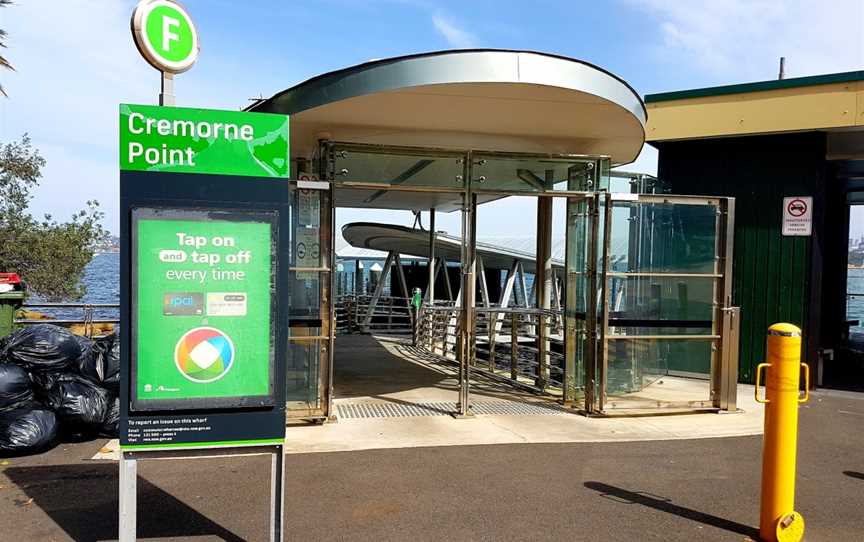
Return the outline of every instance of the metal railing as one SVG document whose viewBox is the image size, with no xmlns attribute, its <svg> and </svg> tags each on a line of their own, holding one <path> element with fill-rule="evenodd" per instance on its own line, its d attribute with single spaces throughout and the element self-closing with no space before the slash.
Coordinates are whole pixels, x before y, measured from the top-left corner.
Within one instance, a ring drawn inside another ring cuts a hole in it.
<svg viewBox="0 0 864 542">
<path fill-rule="evenodd" d="M 529 308 L 503 308 L 493 307 L 475 307 L 473 368 L 488 375 L 505 379 L 514 384 L 554 393 L 562 387 L 564 367 L 564 341 L 560 326 L 561 318 L 560 311 Z M 461 312 L 459 306 L 427 306 L 421 307 L 415 330 L 415 346 L 447 360 L 457 361 L 457 342 L 461 327 Z M 541 353 L 540 340 L 547 342 Z M 540 334 L 541 326 L 545 329 L 545 334 Z"/>
<path fill-rule="evenodd" d="M 84 326 L 85 335 L 92 336 L 97 326 L 110 325 L 119 325 L 119 304 L 107 303 L 77 303 L 55 302 L 33 302 L 22 305 L 22 310 L 33 311 L 37 309 L 47 309 L 48 314 L 44 314 L 44 318 L 15 318 L 13 322 L 15 326 L 25 326 L 45 323 L 67 327 L 75 325 Z M 79 313 L 80 317 L 69 316 L 69 313 Z M 106 317 L 105 313 L 113 313 L 115 317 Z"/>
<path fill-rule="evenodd" d="M 340 334 L 355 333 L 364 333 L 409 334 L 413 332 L 415 315 L 414 310 L 410 303 L 410 298 L 391 296 L 382 296 L 375 300 L 374 296 L 368 295 L 343 295 L 337 297 L 335 308 L 336 332 Z"/>
</svg>

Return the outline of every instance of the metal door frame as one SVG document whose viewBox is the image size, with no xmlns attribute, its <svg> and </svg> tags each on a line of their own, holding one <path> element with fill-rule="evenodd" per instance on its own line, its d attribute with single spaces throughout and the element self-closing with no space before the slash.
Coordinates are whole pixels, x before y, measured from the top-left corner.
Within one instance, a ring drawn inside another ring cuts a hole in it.
<svg viewBox="0 0 864 542">
<path fill-rule="evenodd" d="M 457 352 L 459 364 L 459 399 L 456 417 L 471 416 L 470 379 L 476 356 L 474 340 L 476 320 L 475 302 L 476 296 L 476 228 L 477 194 L 485 194 L 525 196 L 596 200 L 598 194 L 592 191 L 562 190 L 539 192 L 508 190 L 482 189 L 483 178 L 473 179 L 473 169 L 476 164 L 474 155 L 511 159 L 536 158 L 559 159 L 563 162 L 570 161 L 586 162 L 592 170 L 595 183 L 605 169 L 595 166 L 609 157 L 586 155 L 500 152 L 479 150 L 454 150 L 435 148 L 363 144 L 322 140 L 319 144 L 318 170 L 330 185 L 330 244 L 335 238 L 335 191 L 341 188 L 375 191 L 379 190 L 462 194 L 462 256 L 461 260 L 463 301 L 460 310 L 460 335 Z M 335 160 L 337 153 L 353 150 L 370 153 L 422 155 L 461 158 L 463 168 L 460 187 L 443 185 L 438 187 L 391 184 L 366 181 L 336 181 L 337 177 L 343 173 L 336 171 Z M 329 350 L 327 354 L 326 413 L 332 417 L 333 358 L 334 352 L 335 326 L 330 326 Z M 335 267 L 335 250 L 331 250 L 328 273 L 331 286 L 334 280 L 332 271 Z M 329 310 L 332 318 L 336 311 L 332 302 Z"/>
<path fill-rule="evenodd" d="M 335 334 L 335 308 L 332 302 L 333 282 L 333 273 L 335 257 L 333 228 L 334 221 L 332 184 L 322 182 L 313 188 L 302 188 L 297 180 L 290 180 L 292 191 L 313 190 L 320 195 L 319 206 L 319 267 L 290 267 L 289 271 L 293 273 L 302 272 L 318 274 L 319 286 L 319 318 L 321 323 L 319 335 L 292 337 L 289 330 L 288 342 L 313 342 L 318 344 L 317 398 L 314 404 L 307 401 L 306 406 L 300 406 L 298 401 L 286 401 L 286 418 L 291 419 L 300 419 L 319 420 L 332 419 L 333 360 L 332 353 Z M 290 232 L 293 247 L 293 240 L 296 232 Z M 297 208 L 292 208 L 292 212 L 297 213 Z"/>
</svg>

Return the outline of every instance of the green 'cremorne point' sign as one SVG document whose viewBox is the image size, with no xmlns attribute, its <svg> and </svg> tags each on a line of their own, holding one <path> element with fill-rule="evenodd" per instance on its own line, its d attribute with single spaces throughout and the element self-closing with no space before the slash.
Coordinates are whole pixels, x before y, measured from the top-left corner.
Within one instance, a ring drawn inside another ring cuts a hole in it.
<svg viewBox="0 0 864 542">
<path fill-rule="evenodd" d="M 120 104 L 120 170 L 184 173 L 199 173 L 286 178 L 290 176 L 289 147 L 289 118 L 285 115 L 233 111 Z"/>
</svg>

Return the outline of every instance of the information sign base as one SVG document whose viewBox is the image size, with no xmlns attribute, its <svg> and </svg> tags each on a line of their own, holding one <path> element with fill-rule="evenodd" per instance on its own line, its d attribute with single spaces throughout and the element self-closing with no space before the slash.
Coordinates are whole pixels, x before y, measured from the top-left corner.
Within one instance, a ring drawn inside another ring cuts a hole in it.
<svg viewBox="0 0 864 542">
<path fill-rule="evenodd" d="M 284 538 L 283 522 L 284 514 L 284 483 L 285 479 L 284 458 L 284 445 L 272 445 L 270 446 L 256 446 L 186 450 L 178 449 L 170 450 L 122 451 L 119 463 L 119 542 L 135 542 L 137 538 L 137 465 L 139 460 L 176 459 L 191 459 L 205 457 L 222 457 L 260 455 L 271 455 L 271 494 L 269 528 L 269 542 L 283 542 Z"/>
</svg>

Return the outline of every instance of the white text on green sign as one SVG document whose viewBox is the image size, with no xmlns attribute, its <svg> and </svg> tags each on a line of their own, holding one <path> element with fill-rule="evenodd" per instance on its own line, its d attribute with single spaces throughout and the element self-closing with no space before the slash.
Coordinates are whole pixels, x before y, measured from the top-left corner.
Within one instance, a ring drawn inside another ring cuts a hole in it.
<svg viewBox="0 0 864 542">
<path fill-rule="evenodd" d="M 137 105 L 123 104 L 120 108 L 121 170 L 186 173 L 201 173 L 275 177 L 289 177 L 289 125 L 287 116 L 262 113 Z"/>
</svg>

